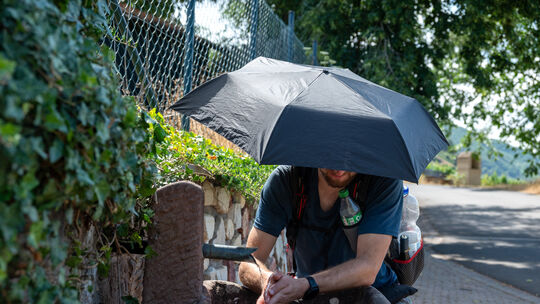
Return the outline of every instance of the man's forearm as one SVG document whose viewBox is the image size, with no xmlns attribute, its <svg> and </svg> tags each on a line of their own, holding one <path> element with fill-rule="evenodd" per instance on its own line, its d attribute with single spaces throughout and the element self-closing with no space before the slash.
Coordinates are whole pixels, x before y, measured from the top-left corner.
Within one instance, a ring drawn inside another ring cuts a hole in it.
<svg viewBox="0 0 540 304">
<path fill-rule="evenodd" d="M 381 265 L 375 265 L 364 259 L 355 258 L 339 265 L 312 275 L 319 287 L 320 292 L 327 292 L 340 290 L 363 286 L 369 286 L 373 284 L 379 269 Z"/>
<path fill-rule="evenodd" d="M 239 267 L 239 276 L 242 283 L 249 289 L 255 292 L 260 294 L 267 282 L 268 278 L 272 273 L 261 261 L 257 260 L 257 265 L 253 263 L 242 262 Z"/>
</svg>

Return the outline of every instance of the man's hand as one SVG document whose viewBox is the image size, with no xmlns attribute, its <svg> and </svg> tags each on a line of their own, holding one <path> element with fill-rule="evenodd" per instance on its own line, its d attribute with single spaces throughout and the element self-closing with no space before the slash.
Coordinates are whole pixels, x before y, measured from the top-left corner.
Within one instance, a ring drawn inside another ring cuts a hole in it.
<svg viewBox="0 0 540 304">
<path fill-rule="evenodd" d="M 305 279 L 296 279 L 281 273 L 274 272 L 269 278 L 265 290 L 257 302 L 257 304 L 287 304 L 303 296 L 309 287 L 309 282 Z"/>
</svg>

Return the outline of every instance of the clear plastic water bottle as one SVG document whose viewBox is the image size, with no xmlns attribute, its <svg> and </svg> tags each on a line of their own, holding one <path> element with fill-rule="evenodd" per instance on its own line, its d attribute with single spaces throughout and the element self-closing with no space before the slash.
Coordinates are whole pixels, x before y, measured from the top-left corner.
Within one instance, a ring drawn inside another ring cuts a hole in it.
<svg viewBox="0 0 540 304">
<path fill-rule="evenodd" d="M 339 192 L 340 204 L 340 216 L 344 231 L 348 239 L 352 249 L 356 252 L 357 236 L 358 238 L 357 229 L 357 225 L 359 224 L 362 217 L 362 213 L 360 207 L 350 198 L 349 193 L 347 189 L 344 189 Z"/>
<path fill-rule="evenodd" d="M 409 192 L 409 188 L 404 185 L 403 194 L 403 209 L 400 229 L 400 233 L 398 238 L 401 242 L 402 236 L 406 236 L 406 239 L 408 239 L 408 248 L 401 249 L 406 246 L 400 246 L 400 251 L 404 250 L 407 252 L 400 252 L 400 254 L 405 256 L 412 257 L 421 246 L 421 232 L 419 228 L 416 223 L 419 217 L 419 204 L 417 199 Z"/>
</svg>

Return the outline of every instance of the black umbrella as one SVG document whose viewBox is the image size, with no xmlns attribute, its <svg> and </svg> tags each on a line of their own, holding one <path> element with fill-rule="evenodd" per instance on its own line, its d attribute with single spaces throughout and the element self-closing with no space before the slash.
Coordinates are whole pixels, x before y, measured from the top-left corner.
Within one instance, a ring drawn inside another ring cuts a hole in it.
<svg viewBox="0 0 540 304">
<path fill-rule="evenodd" d="M 222 75 L 201 85 L 174 104 L 171 108 L 191 117 L 217 132 L 244 150 L 261 164 L 287 164 L 299 166 L 336 169 L 401 179 L 416 182 L 427 165 L 438 152 L 448 146 L 446 139 L 434 120 L 418 101 L 370 82 L 346 69 L 300 65 L 267 58 L 259 57 L 236 71 Z"/>
</svg>

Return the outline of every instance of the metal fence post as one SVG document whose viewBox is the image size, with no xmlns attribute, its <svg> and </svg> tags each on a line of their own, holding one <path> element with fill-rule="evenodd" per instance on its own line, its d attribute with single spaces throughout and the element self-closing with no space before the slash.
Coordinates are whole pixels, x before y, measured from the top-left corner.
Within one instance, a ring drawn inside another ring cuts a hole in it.
<svg viewBox="0 0 540 304">
<path fill-rule="evenodd" d="M 187 95 L 191 90 L 192 84 L 193 62 L 194 46 L 194 33 L 195 11 L 195 0 L 189 0 L 187 11 L 187 19 L 185 41 L 184 46 L 186 49 L 184 60 L 184 67 L 183 81 L 184 85 L 183 90 L 183 96 Z M 184 115 L 183 114 L 181 124 L 183 130 L 189 131 L 190 125 L 188 116 Z"/>
<path fill-rule="evenodd" d="M 259 4 L 259 0 L 253 0 L 253 4 L 251 14 L 251 19 L 250 52 L 250 60 L 255 59 L 256 55 L 257 55 L 256 51 L 257 45 L 257 34 L 258 26 Z"/>
<path fill-rule="evenodd" d="M 293 45 L 294 25 L 294 11 L 289 11 L 288 22 L 288 31 L 289 29 L 288 38 L 288 43 L 287 60 L 290 62 L 294 61 L 293 60 Z"/>
<path fill-rule="evenodd" d="M 316 66 L 317 65 L 319 65 L 317 55 L 317 41 L 315 40 L 313 40 L 313 44 L 312 46 L 313 52 L 312 57 L 312 64 Z"/>
</svg>

